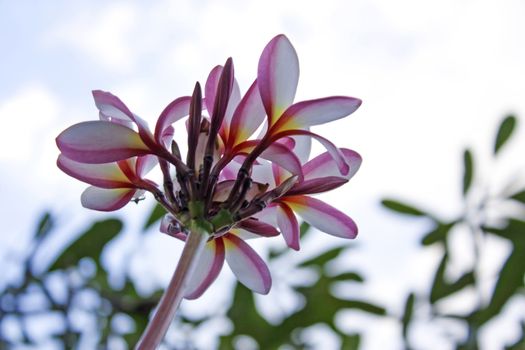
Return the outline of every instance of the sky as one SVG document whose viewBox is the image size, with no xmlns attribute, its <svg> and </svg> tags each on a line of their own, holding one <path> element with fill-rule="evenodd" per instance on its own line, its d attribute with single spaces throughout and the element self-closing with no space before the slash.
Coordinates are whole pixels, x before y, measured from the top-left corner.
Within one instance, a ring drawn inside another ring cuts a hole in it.
<svg viewBox="0 0 525 350">
<path fill-rule="evenodd" d="M 512 177 L 524 184 L 523 161 L 518 152 L 525 148 L 523 127 L 493 170 L 490 152 L 495 128 L 506 113 L 522 114 L 525 110 L 525 44 L 524 2 L 520 0 L 483 1 L 350 0 L 304 1 L 124 1 L 52 1 L 14 2 L 0 0 L 0 119 L 4 131 L 0 140 L 0 192 L 2 196 L 0 219 L 6 229 L 0 235 L 0 255 L 23 249 L 37 217 L 43 209 L 51 209 L 60 216 L 64 234 L 104 215 L 81 209 L 79 197 L 84 185 L 64 175 L 54 166 L 58 151 L 53 140 L 59 132 L 74 123 L 98 118 L 90 91 L 99 88 L 117 94 L 133 111 L 153 124 L 162 109 L 177 96 L 190 94 L 196 79 L 203 83 L 210 69 L 233 56 L 236 76 L 244 92 L 255 77 L 259 54 L 270 39 L 281 32 L 287 35 L 298 52 L 301 72 L 296 101 L 331 95 L 348 95 L 363 99 L 363 106 L 348 118 L 313 129 L 339 146 L 357 150 L 364 158 L 360 171 L 346 187 L 320 197 L 353 217 L 360 227 L 359 250 L 344 263 L 366 270 L 371 277 L 365 291 L 371 298 L 385 298 L 401 311 L 400 299 L 407 287 L 423 286 L 436 259 L 417 256 L 418 235 L 429 223 L 404 220 L 380 209 L 379 200 L 385 196 L 401 198 L 430 209 L 446 219 L 459 212 L 461 153 L 466 146 L 473 147 L 484 178 L 492 181 L 491 191 L 502 191 L 500 184 Z M 172 271 L 157 268 L 164 265 L 162 251 L 169 255 L 177 246 L 165 237 L 150 238 L 144 248 L 145 264 L 134 266 L 139 278 L 147 270 L 156 271 L 143 283 L 164 284 Z M 132 206 L 121 211 L 122 217 L 135 217 L 144 210 Z M 364 341 L 369 349 L 380 348 L 381 344 L 371 338 Z M 318 238 L 328 245 L 338 243 L 319 232 Z M 141 226 L 131 218 L 128 231 Z M 384 325 L 385 333 L 398 331 L 390 325 Z M 309 245 L 305 243 L 304 254 L 308 254 Z M 314 144 L 314 153 L 322 149 Z"/>
</svg>

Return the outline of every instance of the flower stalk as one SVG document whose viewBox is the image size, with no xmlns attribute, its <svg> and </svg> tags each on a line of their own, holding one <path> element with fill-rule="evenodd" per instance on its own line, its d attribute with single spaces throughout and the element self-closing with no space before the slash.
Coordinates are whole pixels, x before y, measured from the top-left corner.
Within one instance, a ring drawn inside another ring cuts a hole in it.
<svg viewBox="0 0 525 350">
<path fill-rule="evenodd" d="M 182 254 L 172 278 L 159 303 L 155 312 L 141 338 L 137 344 L 134 350 L 147 350 L 156 349 L 163 339 L 183 298 L 188 281 L 194 269 L 203 249 L 209 234 L 201 223 L 193 219 Z"/>
</svg>

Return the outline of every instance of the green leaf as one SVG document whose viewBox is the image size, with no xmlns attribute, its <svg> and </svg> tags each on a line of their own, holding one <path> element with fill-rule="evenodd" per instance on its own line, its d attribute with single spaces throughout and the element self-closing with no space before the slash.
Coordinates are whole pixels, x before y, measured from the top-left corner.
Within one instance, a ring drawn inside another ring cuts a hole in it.
<svg viewBox="0 0 525 350">
<path fill-rule="evenodd" d="M 49 212 L 45 212 L 41 217 L 37 226 L 37 228 L 35 234 L 35 238 L 40 239 L 44 238 L 54 227 L 54 219 Z"/>
<path fill-rule="evenodd" d="M 448 261 L 448 255 L 444 254 L 434 278 L 430 296 L 430 302 L 433 304 L 440 300 L 453 294 L 461 290 L 466 287 L 475 283 L 475 277 L 472 271 L 466 273 L 458 279 L 452 283 L 448 282 L 445 276 L 445 271 Z"/>
<path fill-rule="evenodd" d="M 407 342 L 408 336 L 407 338 L 408 332 L 408 327 L 412 319 L 414 306 L 415 302 L 415 297 L 414 293 L 410 293 L 410 294 L 407 298 L 405 304 L 404 312 L 401 320 L 402 324 L 402 331 L 403 337 Z"/>
<path fill-rule="evenodd" d="M 512 195 L 510 198 L 511 199 L 518 201 L 524 204 L 525 204 L 525 189 L 521 191 Z"/>
<path fill-rule="evenodd" d="M 442 223 L 437 223 L 435 228 L 424 236 L 422 239 L 421 244 L 425 246 L 428 246 L 438 242 L 445 244 L 448 234 L 451 229 L 458 221 L 454 221 L 446 224 Z"/>
<path fill-rule="evenodd" d="M 364 280 L 363 276 L 357 273 L 353 272 L 345 272 L 331 277 L 332 280 L 337 281 L 349 281 L 364 282 Z"/>
<path fill-rule="evenodd" d="M 511 137 L 516 125 L 516 116 L 509 115 L 502 121 L 500 125 L 497 133 L 495 142 L 494 147 L 494 154 L 496 155 L 501 148 Z"/>
<path fill-rule="evenodd" d="M 489 232 L 505 238 L 511 241 L 513 246 L 513 250 L 501 268 L 498 279 L 488 306 L 472 315 L 472 319 L 479 325 L 483 324 L 499 314 L 510 298 L 520 291 L 524 286 L 525 264 L 523 264 L 523 258 L 525 255 L 525 222 L 518 220 L 509 220 L 509 224 L 504 229 L 490 229 Z"/>
<path fill-rule="evenodd" d="M 102 251 L 106 244 L 114 238 L 121 230 L 123 225 L 121 221 L 117 219 L 107 219 L 109 220 L 99 221 L 94 224 L 85 232 L 80 235 L 76 240 L 71 243 L 55 261 L 51 266 L 50 271 L 67 268 L 76 265 L 80 259 L 87 257 L 92 258 L 100 267 L 100 256 Z"/>
<path fill-rule="evenodd" d="M 426 214 L 422 211 L 414 207 L 407 204 L 402 203 L 398 201 L 390 199 L 383 199 L 381 203 L 385 207 L 393 211 L 403 214 L 415 216 L 426 216 Z"/>
<path fill-rule="evenodd" d="M 386 315 L 386 310 L 382 307 L 377 306 L 367 302 L 354 300 L 345 300 L 341 302 L 341 306 L 346 307 L 344 308 L 358 309 L 374 315 L 382 316 Z"/>
<path fill-rule="evenodd" d="M 358 350 L 360 347 L 360 338 L 359 334 L 353 334 L 351 335 L 345 335 L 342 339 L 341 349 L 344 350 Z"/>
<path fill-rule="evenodd" d="M 315 266 L 322 267 L 327 263 L 335 258 L 346 248 L 341 246 L 341 247 L 334 248 L 323 253 L 310 259 L 305 261 L 298 265 L 300 267 Z"/>
<path fill-rule="evenodd" d="M 311 226 L 307 222 L 303 221 L 300 226 L 300 237 L 302 238 L 311 231 Z"/>
<path fill-rule="evenodd" d="M 471 151 L 467 149 L 467 150 L 464 151 L 463 158 L 464 169 L 463 180 L 463 195 L 466 195 L 469 190 L 472 183 L 473 175 L 473 159 Z"/>
<path fill-rule="evenodd" d="M 145 224 L 144 223 L 143 231 L 145 231 L 151 227 L 151 226 L 157 222 L 166 214 L 166 210 L 159 204 L 156 204 L 153 209 Z"/>
</svg>

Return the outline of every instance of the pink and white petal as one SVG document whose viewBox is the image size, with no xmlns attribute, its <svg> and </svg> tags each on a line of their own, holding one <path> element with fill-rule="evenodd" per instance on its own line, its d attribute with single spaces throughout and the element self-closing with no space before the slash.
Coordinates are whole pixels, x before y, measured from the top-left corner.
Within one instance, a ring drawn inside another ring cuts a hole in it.
<svg viewBox="0 0 525 350">
<path fill-rule="evenodd" d="M 273 136 L 273 140 L 279 139 L 283 137 L 295 135 L 302 135 L 309 136 L 317 140 L 323 145 L 335 162 L 338 169 L 341 175 L 348 175 L 350 171 L 350 167 L 347 163 L 345 158 L 341 150 L 335 146 L 332 142 L 325 138 L 319 135 L 314 133 L 307 130 L 293 129 L 282 132 L 280 132 Z"/>
<path fill-rule="evenodd" d="M 253 291 L 262 294 L 267 294 L 271 287 L 271 275 L 265 263 L 251 247 L 241 239 L 230 233 L 228 233 L 223 236 L 226 250 L 226 260 L 232 271 L 239 281 L 241 283 Z"/>
<path fill-rule="evenodd" d="M 240 89 L 237 81 L 234 78 L 233 86 L 228 103 L 224 119 L 221 126 L 220 133 L 225 143 L 227 141 L 230 130 L 232 120 L 234 112 L 239 104 L 241 97 Z"/>
<path fill-rule="evenodd" d="M 113 122 L 120 123 L 127 126 L 131 122 L 135 122 L 134 115 L 124 103 L 117 97 L 111 93 L 99 90 L 94 90 L 92 92 L 95 103 L 100 112 L 100 116 L 102 120 L 112 121 Z"/>
<path fill-rule="evenodd" d="M 270 205 L 265 208 L 261 211 L 253 215 L 253 217 L 272 226 L 277 227 L 278 227 L 277 218 L 277 204 L 275 203 L 271 203 Z"/>
<path fill-rule="evenodd" d="M 299 250 L 299 240 L 300 236 L 299 231 L 299 225 L 296 217 L 291 208 L 283 202 L 277 206 L 277 220 L 279 228 L 287 245 L 291 248 L 295 250 Z"/>
<path fill-rule="evenodd" d="M 144 156 L 137 157 L 137 158 L 135 166 L 135 171 L 139 178 L 142 178 L 154 168 L 158 163 L 158 157 L 153 155 L 146 155 Z"/>
<path fill-rule="evenodd" d="M 132 188 L 134 186 L 116 163 L 92 164 L 79 163 L 68 158 L 62 154 L 60 154 L 57 160 L 57 166 L 65 173 L 79 180 L 87 183 L 91 185 L 103 188 Z"/>
<path fill-rule="evenodd" d="M 252 167 L 251 177 L 254 181 L 259 183 L 268 185 L 270 189 L 276 187 L 275 181 L 272 172 L 272 164 L 269 162 L 258 158 L 257 164 Z"/>
<path fill-rule="evenodd" d="M 273 125 L 285 109 L 289 107 L 293 102 L 297 87 L 299 75 L 299 64 L 297 54 L 291 43 L 286 36 L 281 34 L 273 38 L 264 49 L 259 61 L 258 68 L 258 75 L 257 79 L 260 92 L 265 109 L 269 118 L 269 125 Z"/>
<path fill-rule="evenodd" d="M 337 165 L 330 153 L 325 152 L 307 162 L 307 163 L 303 165 L 303 172 L 305 180 L 328 177 L 337 176 L 341 175 Z M 348 180 L 353 177 L 360 167 L 362 160 L 361 156 L 356 152 L 350 149 L 340 148 L 340 150 L 346 162 L 350 166 L 350 171 L 343 177 Z"/>
<path fill-rule="evenodd" d="M 276 186 L 280 185 L 283 182 L 289 177 L 289 172 L 288 172 L 279 166 L 275 164 L 271 164 L 274 181 Z"/>
<path fill-rule="evenodd" d="M 228 147 L 233 147 L 243 141 L 247 140 L 260 126 L 266 115 L 257 84 L 257 81 L 254 82 L 243 97 L 236 108 L 231 121 L 228 143 Z"/>
<path fill-rule="evenodd" d="M 353 220 L 345 214 L 324 202 L 314 198 L 306 196 L 291 196 L 285 198 L 285 202 L 300 216 L 307 222 L 318 229 L 328 234 L 339 237 L 352 239 L 356 237 L 358 232 L 357 226 Z"/>
<path fill-rule="evenodd" d="M 335 96 L 299 102 L 292 105 L 284 112 L 278 123 L 275 127 L 280 131 L 292 129 L 303 128 L 326 123 L 335 120 L 345 117 L 357 110 L 361 104 L 361 100 L 351 97 Z"/>
<path fill-rule="evenodd" d="M 299 181 L 303 180 L 302 167 L 300 161 L 294 153 L 288 148 L 278 143 L 272 143 L 261 153 L 260 157 L 264 159 L 268 160 L 274 163 L 293 174 L 299 176 Z"/>
<path fill-rule="evenodd" d="M 206 81 L 204 90 L 205 94 L 205 99 L 204 101 L 205 105 L 206 110 L 207 108 L 210 118 L 213 113 L 214 107 L 218 84 L 222 71 L 223 67 L 220 65 L 216 65 L 210 72 Z"/>
<path fill-rule="evenodd" d="M 171 126 L 166 127 L 160 136 L 160 141 L 158 142 L 166 148 L 166 149 L 170 149 L 171 147 L 171 143 L 173 139 L 174 135 L 174 127 L 170 125 Z"/>
<path fill-rule="evenodd" d="M 201 296 L 208 288 L 218 276 L 222 268 L 225 257 L 225 252 L 223 240 L 219 238 L 207 242 L 191 275 L 186 288 L 185 295 L 185 299 L 195 299 Z"/>
<path fill-rule="evenodd" d="M 295 141 L 293 137 L 284 137 L 276 141 L 278 143 L 286 147 L 291 150 L 293 150 L 295 147 Z"/>
<path fill-rule="evenodd" d="M 72 126 L 63 131 L 56 139 L 57 146 L 66 157 L 79 162 L 92 164 L 107 163 L 120 160 L 139 155 L 143 155 L 152 153 L 136 132 L 122 125 L 104 121 L 87 121 Z"/>
<path fill-rule="evenodd" d="M 136 124 L 138 128 L 139 134 L 146 144 L 151 141 L 152 137 L 147 124 L 143 119 L 132 113 L 126 105 L 117 97 L 111 93 L 99 90 L 94 90 L 92 92 L 96 105 L 100 112 L 100 119 L 108 121 L 132 128 L 131 122 Z"/>
<path fill-rule="evenodd" d="M 129 203 L 135 194 L 136 190 L 134 189 L 106 189 L 90 186 L 81 194 L 81 204 L 86 208 L 101 211 L 114 211 L 124 207 L 128 203 Z"/>
<path fill-rule="evenodd" d="M 162 139 L 164 135 L 165 130 L 174 123 L 184 117 L 189 115 L 189 109 L 191 101 L 191 97 L 185 96 L 176 99 L 169 104 L 163 111 L 160 115 L 156 124 L 155 131 L 155 139 L 158 143 L 162 143 Z"/>
<path fill-rule="evenodd" d="M 220 202 L 224 202 L 228 198 L 232 188 L 233 188 L 235 182 L 235 179 L 227 180 L 219 182 L 216 186 L 213 197 L 213 201 Z"/>
<path fill-rule="evenodd" d="M 285 194 L 288 196 L 299 195 L 320 193 L 329 191 L 339 187 L 348 182 L 348 180 L 343 177 L 337 176 L 330 176 L 328 177 L 318 178 L 307 180 L 302 181 L 304 182 L 297 183 Z"/>
<path fill-rule="evenodd" d="M 259 237 L 263 236 L 264 237 L 271 237 L 279 235 L 279 231 L 273 226 L 269 224 L 255 218 L 249 218 L 249 219 L 242 221 L 237 224 L 237 228 L 256 234 Z"/>
<path fill-rule="evenodd" d="M 312 142 L 311 137 L 307 136 L 292 136 L 293 140 L 294 140 L 295 144 L 293 151 L 299 159 L 301 163 L 301 164 L 305 164 L 308 160 L 310 157 Z M 309 129 L 305 127 L 305 130 L 309 131 Z"/>
</svg>

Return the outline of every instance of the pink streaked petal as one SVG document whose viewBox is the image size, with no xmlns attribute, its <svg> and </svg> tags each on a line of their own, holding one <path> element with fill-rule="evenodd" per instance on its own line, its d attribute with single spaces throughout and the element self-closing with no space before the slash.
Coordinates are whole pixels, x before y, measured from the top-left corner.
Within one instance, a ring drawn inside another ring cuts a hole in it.
<svg viewBox="0 0 525 350">
<path fill-rule="evenodd" d="M 201 296 L 219 275 L 223 265 L 225 257 L 225 251 L 222 239 L 216 239 L 208 242 L 203 249 L 195 268 L 188 282 L 185 293 L 185 299 L 195 299 Z"/>
<path fill-rule="evenodd" d="M 160 144 L 164 146 L 166 149 L 170 149 L 172 140 L 173 140 L 174 134 L 174 127 L 170 125 L 166 128 L 164 130 L 160 136 Z"/>
<path fill-rule="evenodd" d="M 287 177 L 288 173 L 286 171 L 279 166 L 275 164 L 273 164 L 271 166 L 274 180 L 275 182 L 276 187 L 286 180 L 288 176 Z"/>
<path fill-rule="evenodd" d="M 232 271 L 239 281 L 241 283 L 253 291 L 262 294 L 267 294 L 271 287 L 271 275 L 265 263 L 253 249 L 241 239 L 234 235 L 229 233 L 223 236 L 226 249 L 226 259 Z"/>
<path fill-rule="evenodd" d="M 277 205 L 279 205 L 275 203 L 271 203 L 269 206 L 252 216 L 266 223 L 275 227 L 278 227 L 277 218 Z"/>
<path fill-rule="evenodd" d="M 261 153 L 260 157 L 278 165 L 292 174 L 299 176 L 299 181 L 302 181 L 303 176 L 301 164 L 299 160 L 295 154 L 288 148 L 278 143 L 272 143 Z"/>
<path fill-rule="evenodd" d="M 135 171 L 139 178 L 141 178 L 151 171 L 158 163 L 158 157 L 157 157 L 153 155 L 147 155 L 138 157 L 137 158 L 135 166 Z"/>
<path fill-rule="evenodd" d="M 274 177 L 272 173 L 272 167 L 270 162 L 258 158 L 258 163 L 252 167 L 251 178 L 256 182 L 263 184 L 267 184 L 271 188 L 276 187 L 275 181 Z"/>
<path fill-rule="evenodd" d="M 239 228 L 235 228 L 230 230 L 230 233 L 234 234 L 236 236 L 245 241 L 253 239 L 254 239 L 265 237 L 251 232 L 250 231 Z"/>
<path fill-rule="evenodd" d="M 294 213 L 289 206 L 284 203 L 280 203 L 277 207 L 277 222 L 287 246 L 295 250 L 299 250 L 299 225 Z"/>
<path fill-rule="evenodd" d="M 237 227 L 264 237 L 271 237 L 279 235 L 279 233 L 275 227 L 269 224 L 255 218 L 250 218 L 240 222 Z"/>
<path fill-rule="evenodd" d="M 339 187 L 348 182 L 348 180 L 343 177 L 339 176 L 329 176 L 327 177 L 317 178 L 303 181 L 294 185 L 286 194 L 287 196 L 307 194 L 312 194 L 326 192 L 334 189 Z"/>
<path fill-rule="evenodd" d="M 135 187 L 126 176 L 115 162 L 102 164 L 87 164 L 74 161 L 61 154 L 57 160 L 57 166 L 67 174 L 79 180 L 87 183 L 91 185 L 103 188 L 131 188 Z"/>
<path fill-rule="evenodd" d="M 248 90 L 236 108 L 232 118 L 228 143 L 228 147 L 233 147 L 241 142 L 246 140 L 259 128 L 265 117 L 266 113 L 262 102 L 256 80 Z"/>
<path fill-rule="evenodd" d="M 133 197 L 136 191 L 135 189 L 106 189 L 90 186 L 81 194 L 81 204 L 86 208 L 101 211 L 115 211 L 125 206 Z"/>
<path fill-rule="evenodd" d="M 285 202 L 300 216 L 307 222 L 318 229 L 328 234 L 339 237 L 346 238 L 355 238 L 358 232 L 357 226 L 353 220 L 345 214 L 324 202 L 314 198 L 306 196 L 289 196 L 291 197 L 286 197 Z"/>
<path fill-rule="evenodd" d="M 96 105 L 100 112 L 101 119 L 106 120 L 129 127 L 131 127 L 129 122 L 132 122 L 136 124 L 139 130 L 139 134 L 145 142 L 148 142 L 152 137 L 147 124 L 143 119 L 132 113 L 126 105 L 117 97 L 111 93 L 99 90 L 94 90 L 92 92 Z"/>
<path fill-rule="evenodd" d="M 280 131 L 299 128 L 303 128 L 326 123 L 335 120 L 348 116 L 356 110 L 361 104 L 361 100 L 351 97 L 335 96 L 299 102 L 289 107 L 283 114 L 279 121 L 274 127 Z"/>
<path fill-rule="evenodd" d="M 295 141 L 293 137 L 284 137 L 276 141 L 277 142 L 282 145 L 286 147 L 291 150 L 293 150 L 295 147 Z"/>
<path fill-rule="evenodd" d="M 234 78 L 233 87 L 231 93 L 223 122 L 221 126 L 220 133 L 222 138 L 225 142 L 227 141 L 234 112 L 238 105 L 241 99 L 241 95 L 239 86 L 237 81 Z"/>
<path fill-rule="evenodd" d="M 204 104 L 210 116 L 210 118 L 213 113 L 214 107 L 218 84 L 222 72 L 223 66 L 219 65 L 213 68 L 210 72 L 206 81 L 204 90 L 205 94 Z"/>
<path fill-rule="evenodd" d="M 308 160 L 310 157 L 312 142 L 311 137 L 307 136 L 292 136 L 291 138 L 293 139 L 295 144 L 293 148 L 293 151 L 297 156 L 301 162 L 301 164 L 305 164 Z M 303 129 L 309 131 L 308 127 Z"/>
<path fill-rule="evenodd" d="M 66 157 L 79 162 L 96 164 L 99 163 L 107 163 L 128 158 L 130 157 L 152 153 L 141 139 L 138 133 L 122 125 L 104 121 L 89 121 L 73 125 L 62 132 L 56 139 L 57 146 Z"/>
<path fill-rule="evenodd" d="M 278 35 L 270 41 L 264 49 L 259 61 L 258 70 L 258 83 L 260 92 L 265 109 L 269 118 L 269 124 L 273 125 L 283 111 L 293 103 L 297 87 L 299 75 L 299 64 L 296 52 L 292 45 L 286 36 L 282 35 Z"/>
<path fill-rule="evenodd" d="M 189 110 L 191 99 L 192 98 L 188 96 L 184 96 L 176 99 L 169 104 L 163 111 L 160 115 L 156 124 L 155 131 L 155 139 L 159 143 L 161 143 L 165 130 L 172 124 L 184 117 L 189 115 Z"/>
<path fill-rule="evenodd" d="M 101 118 L 105 120 L 112 121 L 116 118 L 115 122 L 120 123 L 122 120 L 126 123 L 131 122 L 135 122 L 134 115 L 124 103 L 117 97 L 111 93 L 99 90 L 94 90 L 92 92 L 95 103 L 100 112 Z"/>
<path fill-rule="evenodd" d="M 341 150 L 335 146 L 332 142 L 325 138 L 307 130 L 293 129 L 282 132 L 280 132 L 272 137 L 275 140 L 286 136 L 299 135 L 304 135 L 312 137 L 318 141 L 326 148 L 328 152 L 334 160 L 341 175 L 348 175 L 350 171 L 350 168 Z"/>
<path fill-rule="evenodd" d="M 335 176 L 340 176 L 340 172 L 332 156 L 327 151 L 309 161 L 303 166 L 303 171 L 305 180 Z M 343 177 L 348 180 L 353 177 L 360 167 L 362 160 L 361 156 L 356 152 L 350 149 L 340 148 L 340 150 L 347 164 L 350 166 L 350 172 Z"/>
</svg>

